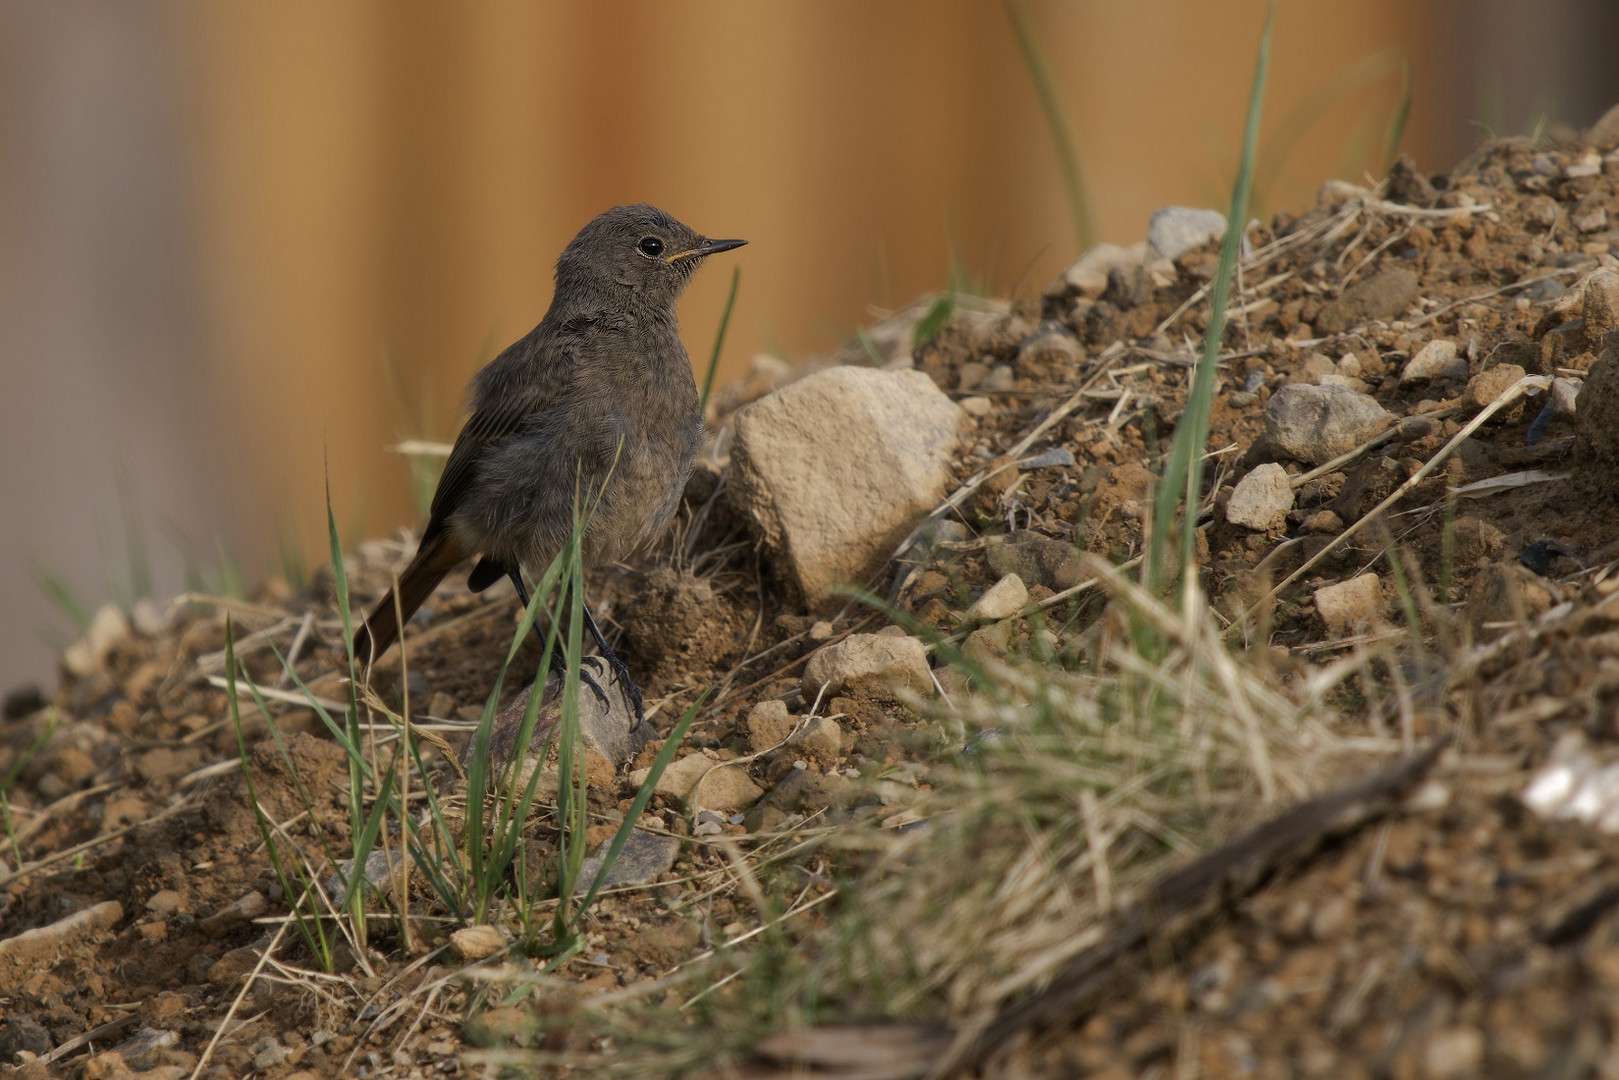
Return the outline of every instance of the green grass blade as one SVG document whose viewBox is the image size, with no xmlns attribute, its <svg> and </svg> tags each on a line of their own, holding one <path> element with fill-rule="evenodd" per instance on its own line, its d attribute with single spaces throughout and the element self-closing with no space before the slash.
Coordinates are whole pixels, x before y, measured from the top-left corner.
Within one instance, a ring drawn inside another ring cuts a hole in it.
<svg viewBox="0 0 1619 1080">
<path fill-rule="evenodd" d="M 1384 174 L 1392 166 L 1398 155 L 1411 112 L 1413 96 L 1411 66 L 1409 58 L 1401 57 L 1401 95 L 1388 123 L 1383 145 L 1382 164 Z"/>
<path fill-rule="evenodd" d="M 913 328 L 913 348 L 919 347 L 932 339 L 948 322 L 954 312 L 956 304 L 955 295 L 948 293 L 934 301 Z"/>
<path fill-rule="evenodd" d="M 0 780 L 0 824 L 3 828 L 13 856 L 13 866 L 22 867 L 24 860 L 16 836 L 15 825 L 9 810 L 9 793 L 24 770 L 43 749 L 60 724 L 60 715 L 53 706 L 50 710 L 50 718 L 43 732 L 20 754 Z"/>
<path fill-rule="evenodd" d="M 706 372 L 700 398 L 699 415 L 706 416 L 706 408 L 711 392 L 739 285 L 740 275 L 740 267 L 733 267 L 733 272 L 728 293 L 716 334 L 714 345 Z"/>
<path fill-rule="evenodd" d="M 1196 370 L 1155 501 L 1149 557 L 1143 570 L 1149 588 L 1159 588 L 1163 556 L 1176 521 L 1176 507 L 1184 498 L 1184 519 L 1181 523 L 1181 573 L 1188 586 L 1197 579 L 1192 569 L 1195 552 L 1196 511 L 1201 494 L 1204 450 L 1231 285 L 1240 250 L 1252 182 L 1275 11 L 1274 0 L 1269 6 L 1260 44 L 1246 121 L 1241 162 L 1235 183 L 1217 270 L 1210 290 L 1210 312 L 1202 356 Z"/>
<path fill-rule="evenodd" d="M 1051 68 L 1039 46 L 1037 31 L 1021 0 L 1008 0 L 1007 12 L 1027 69 L 1040 103 L 1056 154 L 1070 213 L 1074 239 L 1079 251 L 1087 250 L 1096 242 L 1096 230 L 1079 154 L 1071 133 L 1071 127 L 1064 113 Z"/>
<path fill-rule="evenodd" d="M 283 861 L 274 828 L 266 816 L 258 799 L 249 763 L 249 755 L 242 723 L 237 685 L 238 662 L 234 649 L 234 630 L 231 616 L 226 614 L 226 654 L 227 704 L 236 735 L 239 757 L 248 803 L 252 806 L 257 824 L 273 869 L 305 944 L 328 974 L 334 969 L 333 954 L 322 920 L 305 912 L 304 903 L 315 886 L 313 882 L 287 868 Z"/>
<path fill-rule="evenodd" d="M 88 630 L 92 616 L 89 607 L 61 575 L 57 574 L 36 559 L 31 561 L 33 574 L 37 584 L 58 610 L 81 635 Z"/>
</svg>

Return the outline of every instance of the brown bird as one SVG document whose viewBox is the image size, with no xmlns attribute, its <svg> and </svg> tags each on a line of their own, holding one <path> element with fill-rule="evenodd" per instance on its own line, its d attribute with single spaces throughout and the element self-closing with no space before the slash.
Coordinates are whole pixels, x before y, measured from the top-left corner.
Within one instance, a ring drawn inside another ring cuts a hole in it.
<svg viewBox="0 0 1619 1080">
<path fill-rule="evenodd" d="M 692 369 L 678 333 L 675 305 L 694 272 L 708 255 L 742 246 L 746 240 L 709 240 L 652 206 L 613 207 L 587 224 L 558 258 L 554 299 L 541 323 L 479 371 L 471 385 L 471 413 L 453 447 L 432 500 L 430 518 L 417 552 L 398 581 L 398 607 L 408 620 L 448 572 L 472 555 L 481 556 L 467 580 L 474 593 L 509 577 L 526 607 L 529 598 L 521 572 L 538 580 L 565 545 L 574 526 L 576 505 L 595 508 L 581 539 L 586 566 L 620 560 L 662 532 L 676 508 L 702 437 L 702 417 Z M 391 589 L 354 634 L 355 656 L 373 664 L 401 632 Z M 640 694 L 586 606 L 584 618 L 598 649 L 627 687 L 639 722 L 643 718 Z M 605 699 L 599 685 L 585 672 L 580 677 Z"/>
</svg>

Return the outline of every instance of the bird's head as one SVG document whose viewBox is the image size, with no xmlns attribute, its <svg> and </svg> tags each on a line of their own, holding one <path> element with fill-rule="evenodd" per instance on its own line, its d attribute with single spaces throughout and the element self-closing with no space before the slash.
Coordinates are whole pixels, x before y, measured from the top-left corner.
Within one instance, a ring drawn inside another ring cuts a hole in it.
<svg viewBox="0 0 1619 1080">
<path fill-rule="evenodd" d="M 745 239 L 709 240 L 655 207 L 641 204 L 615 207 L 601 214 L 585 226 L 563 252 L 556 267 L 558 295 L 606 293 L 597 300 L 615 296 L 637 304 L 672 306 L 697 268 L 710 255 L 745 245 Z"/>
</svg>

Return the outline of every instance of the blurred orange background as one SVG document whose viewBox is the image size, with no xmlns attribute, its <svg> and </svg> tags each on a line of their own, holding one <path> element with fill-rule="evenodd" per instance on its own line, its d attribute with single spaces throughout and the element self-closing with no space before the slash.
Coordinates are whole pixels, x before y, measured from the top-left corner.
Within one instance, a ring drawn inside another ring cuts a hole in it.
<svg viewBox="0 0 1619 1080">
<path fill-rule="evenodd" d="M 312 568 L 325 560 L 325 484 L 347 543 L 410 523 L 416 512 L 406 461 L 386 448 L 402 437 L 453 438 L 469 375 L 544 314 L 555 255 L 584 221 L 615 202 L 652 201 L 709 235 L 747 237 L 753 244 L 700 274 L 681 309 L 689 352 L 706 365 L 733 265 L 742 277 L 719 380 L 739 374 L 759 351 L 795 360 L 842 343 L 869 314 L 960 278 L 1000 295 L 1033 295 L 1080 252 L 1054 142 L 1012 24 L 1019 11 L 1047 65 L 1083 173 L 1092 238 L 1133 243 L 1161 204 L 1226 206 L 1265 8 L 1264 0 L 1095 2 L 932 0 L 659 3 L 175 2 L 33 4 L 0 2 L 0 376 L 0 687 L 51 677 L 50 651 L 76 632 L 39 583 L 47 576 L 89 610 L 107 599 L 258 581 L 290 553 Z M 1527 133 L 1544 120 L 1589 124 L 1619 93 L 1607 46 L 1619 38 L 1619 9 L 1603 0 L 1368 1 L 1348 7 L 1293 1 L 1278 5 L 1254 215 L 1310 204 L 1323 178 L 1374 178 L 1385 165 L 1383 138 L 1406 100 L 1402 147 L 1428 169 L 1448 168 L 1488 131 Z"/>
</svg>

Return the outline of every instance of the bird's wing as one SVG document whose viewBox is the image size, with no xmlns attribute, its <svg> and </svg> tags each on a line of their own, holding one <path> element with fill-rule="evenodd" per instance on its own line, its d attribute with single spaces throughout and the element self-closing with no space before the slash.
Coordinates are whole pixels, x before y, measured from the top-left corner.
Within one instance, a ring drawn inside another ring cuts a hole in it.
<svg viewBox="0 0 1619 1080">
<path fill-rule="evenodd" d="M 474 409 L 456 440 L 439 481 L 431 506 L 428 534 L 441 529 L 474 484 L 480 459 L 522 433 L 533 421 L 534 417 L 552 407 L 565 391 L 568 372 L 572 369 L 570 350 L 562 349 L 551 362 L 539 367 L 504 364 L 505 356 L 496 360 L 475 382 Z M 513 359 L 519 356 L 517 348 L 530 344 L 525 340 L 512 348 Z"/>
</svg>

